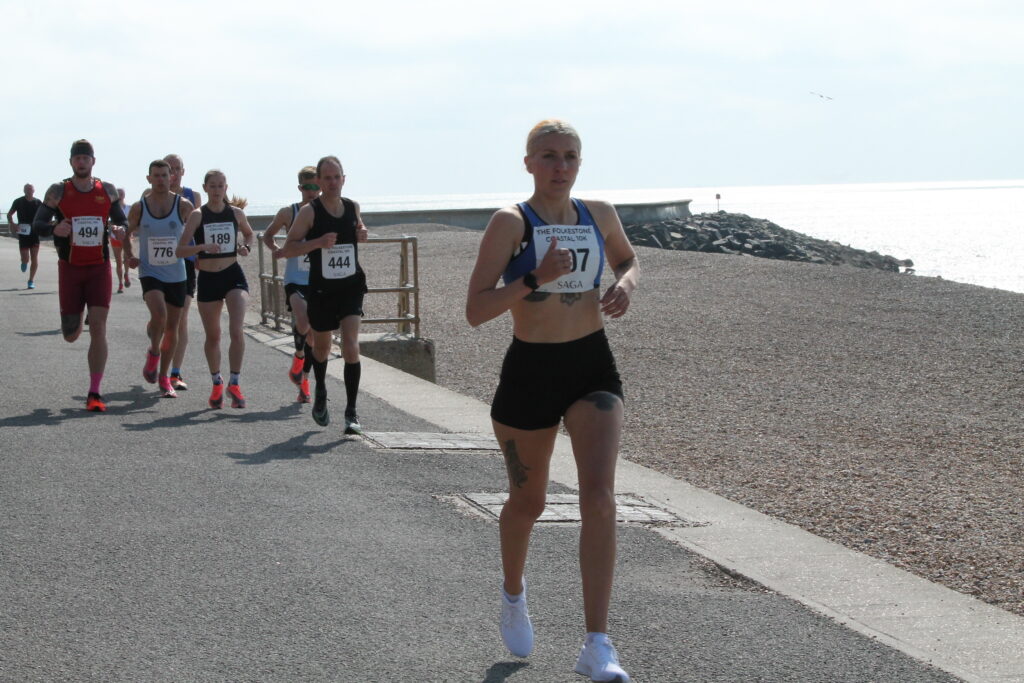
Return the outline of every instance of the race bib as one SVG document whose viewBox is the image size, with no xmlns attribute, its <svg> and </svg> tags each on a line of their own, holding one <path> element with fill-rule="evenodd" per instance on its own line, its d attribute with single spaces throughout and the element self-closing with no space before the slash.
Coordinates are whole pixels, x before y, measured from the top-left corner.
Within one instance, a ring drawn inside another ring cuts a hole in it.
<svg viewBox="0 0 1024 683">
<path fill-rule="evenodd" d="M 220 254 L 235 252 L 236 234 L 236 228 L 234 224 L 229 222 L 213 223 L 204 225 L 205 241 L 208 244 L 215 244 L 220 245 Z"/>
<path fill-rule="evenodd" d="M 341 279 L 353 275 L 356 271 L 355 244 L 336 244 L 335 246 L 322 250 L 321 259 L 322 269 L 322 276 L 326 279 Z"/>
<path fill-rule="evenodd" d="M 102 245 L 102 240 L 105 228 L 102 218 L 97 216 L 81 216 L 72 218 L 72 241 L 75 246 L 84 247 L 96 247 Z"/>
<path fill-rule="evenodd" d="M 175 264 L 178 259 L 175 255 L 177 240 L 172 236 L 164 236 L 160 237 L 148 237 L 148 256 L 149 264 L 153 266 L 166 266 Z"/>
<path fill-rule="evenodd" d="M 27 236 L 31 235 L 32 229 L 31 224 L 19 224 L 18 231 L 18 235 Z"/>
<path fill-rule="evenodd" d="M 540 286 L 537 291 L 552 293 L 579 293 L 592 290 L 602 268 L 602 253 L 595 226 L 586 225 L 547 225 L 533 227 L 536 263 L 540 264 L 548 250 L 552 237 L 557 237 L 558 241 L 557 248 L 569 249 L 572 257 L 572 270 L 558 279 Z"/>
<path fill-rule="evenodd" d="M 303 272 L 310 272 L 310 265 L 309 254 L 307 254 L 297 257 L 298 271 Z"/>
</svg>

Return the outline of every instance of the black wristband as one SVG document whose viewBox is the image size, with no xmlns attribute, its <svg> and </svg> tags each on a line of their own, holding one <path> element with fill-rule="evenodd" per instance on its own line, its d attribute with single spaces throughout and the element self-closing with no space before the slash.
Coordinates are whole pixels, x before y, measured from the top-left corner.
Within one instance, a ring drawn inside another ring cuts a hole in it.
<svg viewBox="0 0 1024 683">
<path fill-rule="evenodd" d="M 536 291 L 540 285 L 539 284 L 533 272 L 527 272 L 522 279 L 523 283 L 533 291 Z"/>
</svg>

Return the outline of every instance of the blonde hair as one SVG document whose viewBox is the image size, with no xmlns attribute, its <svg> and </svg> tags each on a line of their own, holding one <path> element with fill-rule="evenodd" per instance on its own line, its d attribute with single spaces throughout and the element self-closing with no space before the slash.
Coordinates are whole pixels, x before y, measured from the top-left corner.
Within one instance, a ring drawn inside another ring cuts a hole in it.
<svg viewBox="0 0 1024 683">
<path fill-rule="evenodd" d="M 298 176 L 298 180 L 301 184 L 305 181 L 311 180 L 317 177 L 317 171 L 316 167 L 310 166 L 305 166 L 299 171 Z"/>
<path fill-rule="evenodd" d="M 228 204 L 244 211 L 248 203 L 246 198 L 237 196 L 238 195 L 232 195 L 231 199 L 227 201 Z"/>
<path fill-rule="evenodd" d="M 541 138 L 547 135 L 554 134 L 559 134 L 569 136 L 575 140 L 579 151 L 582 151 L 582 143 L 579 134 L 573 126 L 564 120 L 558 119 L 545 119 L 536 124 L 531 130 L 528 136 L 526 146 L 526 151 L 527 155 L 532 154 L 536 149 Z"/>
</svg>

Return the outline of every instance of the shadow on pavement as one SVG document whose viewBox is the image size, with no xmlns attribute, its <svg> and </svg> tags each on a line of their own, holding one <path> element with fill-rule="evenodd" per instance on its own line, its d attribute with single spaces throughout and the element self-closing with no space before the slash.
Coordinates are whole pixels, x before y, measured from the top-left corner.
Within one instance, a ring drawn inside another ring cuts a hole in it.
<svg viewBox="0 0 1024 683">
<path fill-rule="evenodd" d="M 52 330 L 43 330 L 35 332 L 16 332 L 19 336 L 30 337 L 52 336 L 61 334 L 60 328 Z"/>
<path fill-rule="evenodd" d="M 226 456 L 232 458 L 242 465 L 258 465 L 267 464 L 275 460 L 309 459 L 314 455 L 325 454 L 344 443 L 355 440 L 350 437 L 337 440 L 333 442 L 314 446 L 306 443 L 309 437 L 319 433 L 314 431 L 310 431 L 293 437 L 283 442 L 266 446 L 263 450 L 252 453 L 225 453 Z"/>
<path fill-rule="evenodd" d="M 507 678 L 521 669 L 530 665 L 526 662 L 518 661 L 516 662 L 501 662 L 493 664 L 487 671 L 482 683 L 500 683 L 508 679 Z"/>
</svg>

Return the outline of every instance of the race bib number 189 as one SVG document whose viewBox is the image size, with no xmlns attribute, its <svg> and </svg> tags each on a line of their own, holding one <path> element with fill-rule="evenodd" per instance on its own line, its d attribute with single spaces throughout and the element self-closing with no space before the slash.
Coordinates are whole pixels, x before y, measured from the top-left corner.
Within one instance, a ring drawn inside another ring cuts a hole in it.
<svg viewBox="0 0 1024 683">
<path fill-rule="evenodd" d="M 353 244 L 337 244 L 332 247 L 323 250 L 321 255 L 322 275 L 325 279 L 341 279 L 353 275 L 356 271 L 356 263 L 355 248 Z"/>
<path fill-rule="evenodd" d="M 102 240 L 105 229 L 102 218 L 97 216 L 81 216 L 72 218 L 72 241 L 75 246 L 84 247 L 96 247 L 102 245 Z"/>
<path fill-rule="evenodd" d="M 235 224 L 228 222 L 212 223 L 204 225 L 205 242 L 209 244 L 217 244 L 220 248 L 220 253 L 231 253 L 235 252 L 236 232 Z"/>
</svg>

